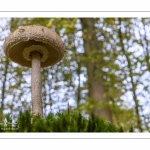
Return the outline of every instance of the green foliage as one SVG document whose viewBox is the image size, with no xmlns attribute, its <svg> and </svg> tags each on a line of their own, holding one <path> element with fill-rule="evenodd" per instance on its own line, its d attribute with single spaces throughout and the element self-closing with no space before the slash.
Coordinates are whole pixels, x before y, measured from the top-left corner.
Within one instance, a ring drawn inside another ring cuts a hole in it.
<svg viewBox="0 0 150 150">
<path fill-rule="evenodd" d="M 4 124 L 0 124 L 0 132 L 124 132 L 122 127 L 119 127 L 119 128 L 107 121 L 94 115 L 93 113 L 87 118 L 82 115 L 77 111 L 73 111 L 69 114 L 63 113 L 56 113 L 56 115 L 52 114 L 53 113 L 48 114 L 48 116 L 43 119 L 39 116 L 32 116 L 30 112 L 28 110 L 24 112 L 20 112 L 19 117 L 18 117 L 16 122 L 14 123 L 12 121 L 8 114 L 6 118 L 7 121 L 5 125 Z M 130 131 L 128 132 L 133 132 L 133 128 L 128 130 Z M 11 127 L 12 124 L 15 124 L 15 126 Z"/>
<path fill-rule="evenodd" d="M 32 121 L 32 116 L 30 112 L 31 111 L 25 111 L 24 113 L 20 112 L 17 122 L 17 124 L 19 127 L 18 131 L 23 132 L 31 132 L 32 130 L 32 123 L 31 125 Z"/>
<path fill-rule="evenodd" d="M 86 99 L 86 103 L 83 103 L 79 105 L 80 109 L 84 112 L 88 114 L 92 114 L 90 113 L 95 109 L 99 109 L 100 110 L 106 108 L 104 107 L 108 107 L 109 103 L 108 105 L 108 102 L 107 102 L 100 100 L 99 101 L 95 99 L 93 99 L 89 97 Z M 105 93 L 103 96 L 105 97 Z"/>
</svg>

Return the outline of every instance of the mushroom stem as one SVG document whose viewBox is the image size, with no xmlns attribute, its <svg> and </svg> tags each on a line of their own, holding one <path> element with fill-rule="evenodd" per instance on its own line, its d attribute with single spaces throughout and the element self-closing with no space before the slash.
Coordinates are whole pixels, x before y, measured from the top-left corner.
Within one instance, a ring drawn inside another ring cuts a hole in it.
<svg viewBox="0 0 150 150">
<path fill-rule="evenodd" d="M 32 81 L 31 86 L 32 102 L 32 114 L 35 115 L 41 115 L 39 116 L 43 117 L 43 111 L 42 102 L 41 87 L 41 83 L 40 72 L 41 62 L 40 53 L 36 51 L 35 50 L 32 54 L 32 70 L 31 83 Z"/>
</svg>

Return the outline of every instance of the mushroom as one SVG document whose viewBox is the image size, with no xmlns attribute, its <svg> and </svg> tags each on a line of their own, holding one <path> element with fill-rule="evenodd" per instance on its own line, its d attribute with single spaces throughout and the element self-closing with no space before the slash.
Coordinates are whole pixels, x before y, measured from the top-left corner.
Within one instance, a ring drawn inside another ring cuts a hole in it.
<svg viewBox="0 0 150 150">
<path fill-rule="evenodd" d="M 30 67 L 32 68 L 31 79 L 31 83 L 32 113 L 34 115 L 40 115 L 42 118 L 43 116 L 42 98 L 41 91 L 40 67 L 44 67 L 51 66 L 55 64 L 60 61 L 63 57 L 65 52 L 66 52 L 64 43 L 63 42 L 59 36 L 53 31 L 48 28 L 45 27 L 40 25 L 27 25 L 29 26 L 24 26 L 20 28 L 19 28 L 11 34 L 5 39 L 4 46 L 4 52 L 6 56 L 16 63 L 17 63 L 23 66 Z"/>
</svg>

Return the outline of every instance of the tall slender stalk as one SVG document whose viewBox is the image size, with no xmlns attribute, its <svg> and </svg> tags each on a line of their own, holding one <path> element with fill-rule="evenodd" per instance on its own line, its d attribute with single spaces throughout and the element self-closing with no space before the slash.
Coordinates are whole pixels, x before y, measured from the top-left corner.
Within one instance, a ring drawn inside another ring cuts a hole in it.
<svg viewBox="0 0 150 150">
<path fill-rule="evenodd" d="M 34 115 L 41 115 L 39 116 L 43 117 L 43 110 L 42 103 L 41 88 L 41 82 L 40 71 L 41 63 L 40 59 L 41 59 L 40 53 L 35 51 L 35 52 L 32 53 L 32 75 L 31 79 L 32 85 L 31 92 L 32 90 L 32 111 Z"/>
</svg>

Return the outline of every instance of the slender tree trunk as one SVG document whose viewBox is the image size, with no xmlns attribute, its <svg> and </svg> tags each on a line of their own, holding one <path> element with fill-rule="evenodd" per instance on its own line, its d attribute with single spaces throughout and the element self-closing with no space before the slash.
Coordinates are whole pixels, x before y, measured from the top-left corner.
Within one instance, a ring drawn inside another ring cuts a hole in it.
<svg viewBox="0 0 150 150">
<path fill-rule="evenodd" d="M 51 95 L 50 91 L 53 87 L 52 86 L 52 81 L 54 81 L 54 77 L 52 73 L 51 74 L 52 78 L 47 80 L 47 84 L 49 88 L 49 95 L 48 93 L 49 97 L 49 102 L 50 108 L 50 112 L 52 112 L 52 108 L 53 102 L 52 93 Z M 47 69 L 47 76 L 50 74 Z"/>
<path fill-rule="evenodd" d="M 3 117 L 4 101 L 5 97 L 6 83 L 8 70 L 9 62 L 8 58 L 6 58 L 5 65 L 4 70 L 5 68 L 4 72 L 4 76 L 3 74 L 4 78 L 2 86 L 2 93 L 1 102 L 0 115 L 0 119 L 4 118 Z"/>
<path fill-rule="evenodd" d="M 104 92 L 105 94 L 106 90 L 104 86 L 103 74 L 102 69 L 101 67 L 101 70 L 98 70 L 95 64 L 90 61 L 88 62 L 87 63 L 87 69 L 88 77 L 88 81 L 89 97 L 94 99 L 98 101 L 107 102 L 108 102 L 108 100 L 105 96 L 104 98 Z M 94 23 L 94 19 L 92 18 L 81 18 L 80 20 L 81 22 L 83 34 L 84 45 L 85 55 L 88 56 L 89 56 L 92 50 L 99 50 L 97 37 L 96 36 L 95 28 Z M 97 115 L 105 118 L 111 122 L 112 122 L 112 118 L 110 110 L 108 106 L 101 110 L 99 109 L 94 109 L 93 112 Z M 97 72 L 101 74 L 101 77 L 97 80 L 95 80 L 95 75 L 96 77 Z"/>
<path fill-rule="evenodd" d="M 141 132 L 143 131 L 142 127 L 142 123 L 140 118 L 139 109 L 139 103 L 136 93 L 136 86 L 133 79 L 133 74 L 131 66 L 132 68 L 131 63 L 131 61 L 129 57 L 127 55 L 125 51 L 124 44 L 123 45 L 123 40 L 121 30 L 121 18 L 117 19 L 119 20 L 119 26 L 120 24 L 119 32 L 119 36 L 122 49 L 122 51 L 124 55 L 126 58 L 128 64 L 129 74 L 129 75 L 131 79 L 132 91 L 133 95 L 133 99 L 135 103 L 135 110 L 137 117 L 138 127 Z"/>
<path fill-rule="evenodd" d="M 78 66 L 77 70 L 78 82 L 77 95 L 77 106 L 78 108 L 80 103 L 81 97 L 81 85 L 80 84 L 81 80 L 80 76 L 81 72 L 81 65 L 80 58 L 79 57 L 81 56 L 77 56 L 77 62 Z"/>
</svg>

